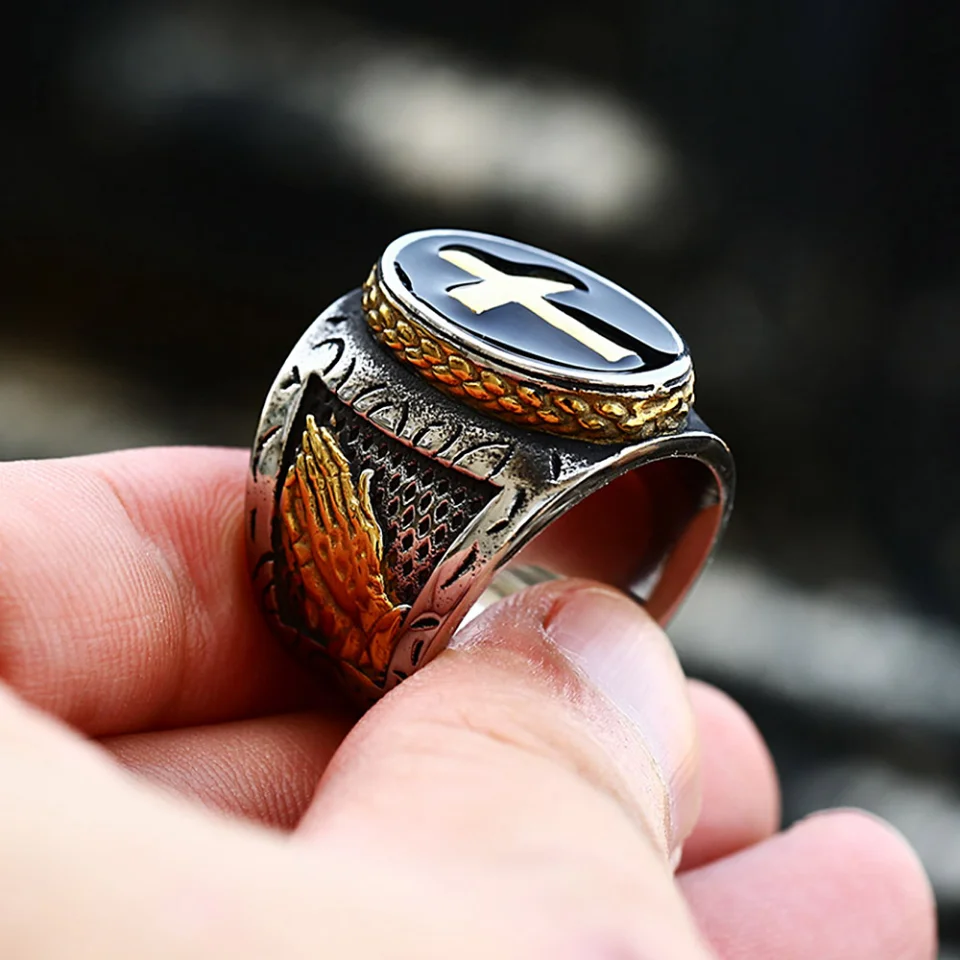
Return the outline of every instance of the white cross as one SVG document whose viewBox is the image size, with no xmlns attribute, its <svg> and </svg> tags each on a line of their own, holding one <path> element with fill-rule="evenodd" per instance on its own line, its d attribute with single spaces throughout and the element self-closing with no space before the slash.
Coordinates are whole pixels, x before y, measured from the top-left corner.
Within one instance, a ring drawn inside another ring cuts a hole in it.
<svg viewBox="0 0 960 960">
<path fill-rule="evenodd" d="M 575 290 L 572 284 L 528 276 L 517 276 L 504 273 L 470 253 L 459 250 L 443 250 L 438 254 L 441 258 L 479 279 L 479 283 L 469 282 L 446 291 L 473 312 L 479 314 L 511 302 L 517 303 L 612 363 L 636 354 L 603 336 L 545 299 L 547 295 Z"/>
</svg>

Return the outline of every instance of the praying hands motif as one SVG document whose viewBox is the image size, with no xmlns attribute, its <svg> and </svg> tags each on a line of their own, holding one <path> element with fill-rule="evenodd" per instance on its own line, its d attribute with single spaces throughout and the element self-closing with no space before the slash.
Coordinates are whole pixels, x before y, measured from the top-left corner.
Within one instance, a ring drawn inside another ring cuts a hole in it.
<svg viewBox="0 0 960 960">
<path fill-rule="evenodd" d="M 288 471 L 280 499 L 281 539 L 296 590 L 303 593 L 302 608 L 308 631 L 317 635 L 333 658 L 350 663 L 368 675 L 378 676 L 386 670 L 403 620 L 410 607 L 395 604 L 389 597 L 383 571 L 383 537 L 370 500 L 371 469 L 362 472 L 354 485 L 348 461 L 332 433 L 311 415 L 307 418 L 300 451 Z"/>
</svg>

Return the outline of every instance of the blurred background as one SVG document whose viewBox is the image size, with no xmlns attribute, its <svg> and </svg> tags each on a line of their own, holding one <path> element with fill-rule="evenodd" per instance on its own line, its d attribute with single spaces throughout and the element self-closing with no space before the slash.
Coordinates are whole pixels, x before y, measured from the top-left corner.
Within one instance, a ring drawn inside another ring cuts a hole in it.
<svg viewBox="0 0 960 960">
<path fill-rule="evenodd" d="M 649 301 L 684 332 L 698 365 L 698 410 L 733 446 L 741 472 L 737 511 L 721 555 L 671 630 L 690 671 L 720 683 L 741 698 L 771 741 L 783 776 L 787 821 L 832 803 L 863 805 L 891 819 L 918 847 L 937 886 L 947 958 L 960 959 L 960 232 L 956 182 L 960 161 L 960 7 L 895 0 L 638 0 L 626 3 L 516 0 L 508 9 L 408 2 L 137 3 L 36 0 L 7 12 L 6 144 L 0 267 L 0 458 L 40 457 L 167 442 L 249 444 L 271 376 L 305 326 L 329 301 L 359 283 L 387 241 L 404 231 L 438 225 L 488 230 L 547 247 L 604 273 Z"/>
</svg>

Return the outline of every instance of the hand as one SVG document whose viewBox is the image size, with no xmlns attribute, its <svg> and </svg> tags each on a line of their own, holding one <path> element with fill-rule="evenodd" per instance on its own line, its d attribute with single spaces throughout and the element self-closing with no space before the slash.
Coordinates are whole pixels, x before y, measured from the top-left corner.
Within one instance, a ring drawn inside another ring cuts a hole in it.
<svg viewBox="0 0 960 960">
<path fill-rule="evenodd" d="M 332 655 L 357 667 L 371 667 L 374 672 L 386 672 L 395 637 L 409 608 L 395 605 L 389 600 L 382 571 L 382 535 L 373 513 L 369 491 L 373 470 L 364 471 L 354 486 L 349 464 L 328 430 L 317 426 L 314 416 L 307 416 L 301 450 L 288 471 L 280 496 L 281 539 L 292 581 L 297 582 L 307 623 L 324 637 Z"/>
<path fill-rule="evenodd" d="M 536 588 L 493 608 L 463 632 L 458 643 L 358 721 L 333 693 L 313 684 L 276 646 L 254 607 L 243 554 L 245 456 L 237 451 L 182 449 L 131 452 L 57 462 L 0 464 L 0 714 L 0 956 L 15 958 L 406 958 L 455 960 L 748 960 L 929 960 L 935 953 L 932 895 L 913 853 L 891 829 L 862 813 L 823 814 L 777 834 L 778 794 L 770 758 L 746 716 L 718 690 L 685 681 L 667 639 L 634 603 L 598 585 L 575 580 Z M 679 875 L 669 865 L 685 839 Z"/>
</svg>

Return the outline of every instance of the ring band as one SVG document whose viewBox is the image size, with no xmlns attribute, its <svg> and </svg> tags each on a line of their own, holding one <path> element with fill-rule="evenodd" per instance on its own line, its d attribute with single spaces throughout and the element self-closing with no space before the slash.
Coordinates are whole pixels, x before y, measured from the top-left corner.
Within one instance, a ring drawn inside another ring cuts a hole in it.
<svg viewBox="0 0 960 960">
<path fill-rule="evenodd" d="M 661 623 L 668 619 L 704 565 L 730 515 L 735 469 L 728 448 L 693 412 L 693 369 L 688 350 L 676 331 L 649 306 L 593 272 L 547 252 L 505 239 L 466 231 L 436 230 L 405 235 L 388 246 L 363 286 L 336 301 L 310 326 L 291 353 L 267 397 L 254 444 L 248 495 L 249 548 L 254 584 L 273 627 L 303 655 L 335 666 L 350 689 L 365 701 L 373 701 L 436 656 L 496 574 L 511 560 L 557 574 L 595 577 L 632 593 Z"/>
</svg>

